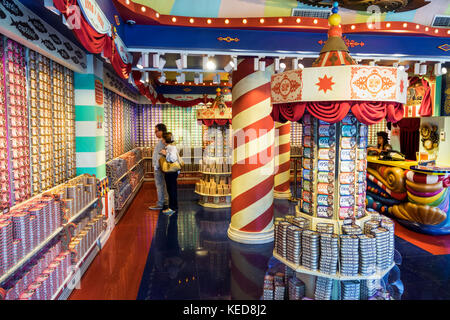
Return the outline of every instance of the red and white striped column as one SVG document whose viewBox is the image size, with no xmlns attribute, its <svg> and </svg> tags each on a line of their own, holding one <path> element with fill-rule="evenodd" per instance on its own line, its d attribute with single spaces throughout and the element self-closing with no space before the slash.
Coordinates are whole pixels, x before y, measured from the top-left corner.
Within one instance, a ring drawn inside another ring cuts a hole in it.
<svg viewBox="0 0 450 320">
<path fill-rule="evenodd" d="M 291 123 L 289 122 L 284 123 L 275 122 L 275 165 L 274 188 L 274 198 L 279 199 L 291 199 L 290 182 L 290 135 Z"/>
<path fill-rule="evenodd" d="M 247 58 L 239 60 L 237 70 L 233 72 L 232 105 L 233 150 L 232 177 L 231 223 L 227 233 L 230 239 L 237 242 L 254 244 L 265 243 L 273 241 L 273 212 L 274 162 L 274 122 L 271 116 L 270 91 L 271 76 L 274 71 L 273 60 L 266 59 L 266 67 L 264 71 L 254 71 L 254 58 Z"/>
</svg>

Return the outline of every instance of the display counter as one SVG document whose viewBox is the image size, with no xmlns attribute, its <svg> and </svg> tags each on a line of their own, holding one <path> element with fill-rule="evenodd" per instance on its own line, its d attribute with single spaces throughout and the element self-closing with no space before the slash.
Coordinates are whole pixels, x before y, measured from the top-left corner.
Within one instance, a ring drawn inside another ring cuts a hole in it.
<svg viewBox="0 0 450 320">
<path fill-rule="evenodd" d="M 378 160 L 378 156 L 368 156 L 367 181 L 367 192 L 366 203 L 367 207 L 375 210 L 380 213 L 394 217 L 399 223 L 412 230 L 417 232 L 434 235 L 450 234 L 449 205 L 450 167 L 427 167 L 421 166 L 415 161 L 388 161 Z"/>
</svg>

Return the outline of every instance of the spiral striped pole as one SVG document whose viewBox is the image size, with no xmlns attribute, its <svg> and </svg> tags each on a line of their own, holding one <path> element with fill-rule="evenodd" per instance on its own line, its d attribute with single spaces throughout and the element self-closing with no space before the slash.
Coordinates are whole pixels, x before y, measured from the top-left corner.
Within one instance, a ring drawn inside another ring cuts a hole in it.
<svg viewBox="0 0 450 320">
<path fill-rule="evenodd" d="M 275 122 L 275 166 L 274 189 L 274 197 L 277 199 L 291 199 L 290 182 L 290 134 L 291 122 L 284 123 Z"/>
<path fill-rule="evenodd" d="M 233 82 L 232 95 L 233 99 L 232 114 L 233 145 L 232 180 L 231 223 L 227 233 L 230 239 L 237 242 L 254 244 L 265 243 L 273 241 L 273 190 L 274 180 L 273 176 L 274 164 L 274 122 L 271 116 L 270 91 L 271 76 L 274 69 L 273 60 L 267 59 L 265 71 L 254 71 L 254 61 L 251 57 L 239 60 L 237 70 L 233 72 Z"/>
</svg>

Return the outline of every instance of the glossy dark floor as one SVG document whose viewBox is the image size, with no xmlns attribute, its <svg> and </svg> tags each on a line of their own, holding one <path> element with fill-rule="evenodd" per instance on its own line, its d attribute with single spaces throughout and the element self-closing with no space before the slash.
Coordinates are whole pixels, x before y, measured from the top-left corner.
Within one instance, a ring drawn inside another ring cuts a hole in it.
<svg viewBox="0 0 450 320">
<path fill-rule="evenodd" d="M 126 224 L 129 228 L 115 229 L 113 234 L 117 231 L 125 233 L 122 237 L 136 237 L 133 227 L 147 234 L 146 238 L 153 232 L 153 238 L 144 270 L 138 265 L 133 268 L 124 267 L 119 263 L 112 262 L 113 254 L 99 255 L 92 265 L 108 265 L 110 269 L 119 268 L 122 283 L 127 272 L 135 275 L 128 281 L 136 281 L 136 272 L 143 273 L 137 296 L 132 292 L 116 296 L 112 294 L 93 297 L 88 294 L 89 290 L 77 290 L 72 296 L 77 299 L 122 299 L 125 294 L 127 299 L 144 299 L 261 299 L 264 275 L 269 266 L 278 263 L 272 256 L 273 243 L 262 245 L 244 245 L 230 241 L 227 236 L 230 217 L 230 209 L 209 209 L 199 206 L 191 185 L 179 185 L 179 212 L 169 217 L 163 214 L 153 213 L 147 209 L 149 202 L 141 199 L 143 191 L 148 197 L 152 190 L 152 185 L 147 183 L 133 204 L 130 215 L 136 225 L 129 223 L 126 215 L 119 224 Z M 449 236 L 426 238 L 418 234 L 422 248 L 427 248 L 427 242 L 433 242 L 434 250 L 424 250 L 404 239 L 415 239 L 414 234 L 396 225 L 396 249 L 399 253 L 396 259 L 399 264 L 390 274 L 387 283 L 391 283 L 397 298 L 406 299 L 450 299 L 450 254 L 441 254 L 435 255 L 430 252 L 448 252 Z M 81 287 L 101 286 L 104 291 L 110 291 L 107 286 L 116 287 L 114 278 L 110 276 L 103 277 L 110 283 L 98 283 L 102 279 L 92 273 L 108 270 L 91 267 L 82 280 Z M 275 200 L 275 217 L 295 213 L 295 204 L 287 201 Z M 149 215 L 154 217 L 150 220 L 157 220 L 156 228 L 151 224 L 139 225 L 139 218 L 148 220 Z M 144 232 L 142 228 L 154 228 Z M 140 249 L 144 251 L 148 248 L 144 245 Z M 135 255 L 139 256 L 147 253 L 143 252 Z M 103 257 L 107 257 L 108 261 L 102 261 Z M 102 251 L 109 249 L 107 244 Z"/>
</svg>

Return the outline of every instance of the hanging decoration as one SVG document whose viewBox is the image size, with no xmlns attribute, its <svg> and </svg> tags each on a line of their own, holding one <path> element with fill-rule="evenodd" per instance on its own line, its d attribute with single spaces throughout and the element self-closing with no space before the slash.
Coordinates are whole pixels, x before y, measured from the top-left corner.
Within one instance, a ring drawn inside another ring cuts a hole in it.
<svg viewBox="0 0 450 320">
<path fill-rule="evenodd" d="M 422 125 L 420 129 L 421 141 L 423 145 L 424 148 L 428 151 L 430 151 L 436 149 L 439 145 L 439 137 L 438 128 L 436 125 L 432 125 L 428 123 Z"/>
<path fill-rule="evenodd" d="M 212 105 L 206 105 L 202 108 L 197 111 L 197 119 L 202 121 L 203 124 L 209 127 L 213 126 L 215 124 L 222 126 L 229 124 L 231 124 L 232 115 L 231 102 L 229 103 L 224 102 L 224 97 L 221 93 L 221 88 L 216 89 L 217 94 L 215 99 Z"/>
<path fill-rule="evenodd" d="M 405 114 L 406 117 L 425 117 L 432 116 L 432 109 L 431 88 L 429 82 L 423 77 L 409 77 L 409 85 L 407 95 L 407 100 Z"/>
<path fill-rule="evenodd" d="M 79 41 L 88 51 L 94 54 L 99 54 L 103 53 L 103 56 L 110 61 L 115 70 L 122 78 L 127 79 L 131 69 L 131 64 L 128 58 L 125 59 L 122 51 L 124 50 L 120 40 L 118 40 L 115 27 L 106 19 L 96 3 L 88 0 L 53 0 L 55 8 L 60 11 L 68 22 L 74 22 L 78 24 L 76 28 L 72 28 L 72 30 Z M 83 15 L 76 16 L 77 11 L 72 8 L 79 8 L 76 3 L 80 3 L 82 9 Z M 89 6 L 88 4 L 83 2 L 89 2 Z"/>
</svg>

